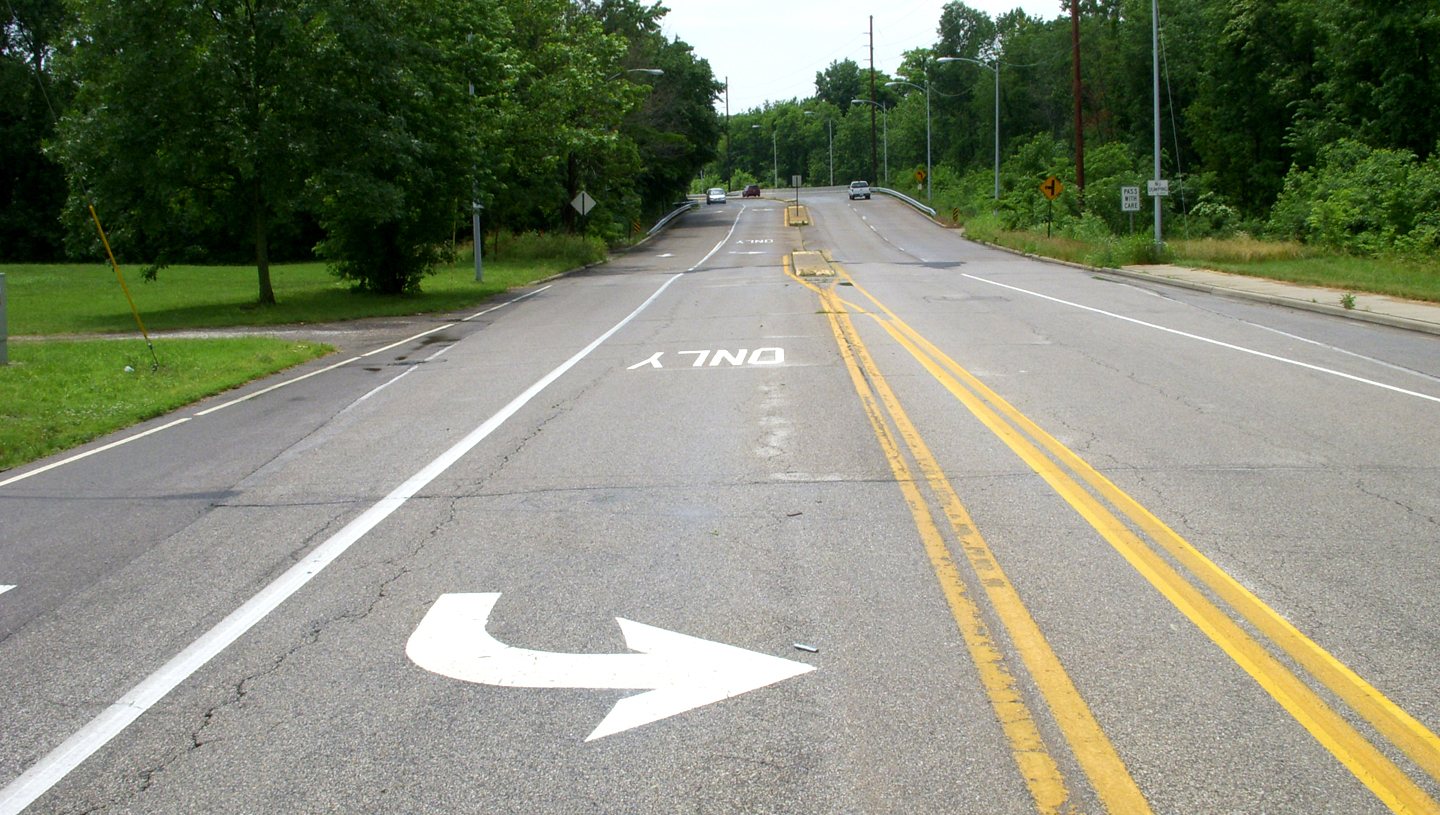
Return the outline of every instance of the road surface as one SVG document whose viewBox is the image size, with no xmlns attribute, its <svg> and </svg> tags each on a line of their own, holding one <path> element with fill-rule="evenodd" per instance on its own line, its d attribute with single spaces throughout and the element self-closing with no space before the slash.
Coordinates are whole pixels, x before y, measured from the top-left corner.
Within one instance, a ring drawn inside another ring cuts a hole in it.
<svg viewBox="0 0 1440 815">
<path fill-rule="evenodd" d="M 610 263 L 460 314 L 438 316 L 48 460 L 0 474 L 0 585 L 0 744 L 0 812 L 632 813 L 1437 812 L 1440 770 L 1440 341 L 1430 336 L 1092 274 L 971 245 L 891 199 L 849 202 L 840 190 L 805 191 L 812 226 L 785 227 L 779 201 L 734 199 L 688 215 L 658 239 Z M 795 275 L 795 250 L 820 252 L 830 276 Z"/>
</svg>

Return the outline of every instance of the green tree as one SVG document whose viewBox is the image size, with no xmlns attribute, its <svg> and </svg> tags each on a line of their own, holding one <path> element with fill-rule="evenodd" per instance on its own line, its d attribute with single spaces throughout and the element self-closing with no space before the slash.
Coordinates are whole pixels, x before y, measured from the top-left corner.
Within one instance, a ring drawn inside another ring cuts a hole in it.
<svg viewBox="0 0 1440 815">
<path fill-rule="evenodd" d="M 63 252 L 63 237 L 58 220 L 67 192 L 62 168 L 44 153 L 43 144 L 53 137 L 56 109 L 63 109 L 69 89 L 56 83 L 52 70 L 53 56 L 68 16 L 60 0 L 8 0 L 0 33 L 0 260 L 50 261 L 59 259 Z"/>
<path fill-rule="evenodd" d="M 849 58 L 841 61 L 833 61 L 825 71 L 816 73 L 816 99 L 834 106 L 843 114 L 847 113 L 851 107 L 851 100 L 863 96 L 868 97 L 868 71 L 863 78 L 858 64 Z"/>
<path fill-rule="evenodd" d="M 66 68 L 80 89 L 61 126 L 59 152 L 72 184 L 68 213 L 73 239 L 92 253 L 96 247 L 86 207 L 93 201 L 112 230 L 119 253 L 151 262 L 151 274 L 165 265 L 201 254 L 208 237 L 246 225 L 253 237 L 259 303 L 275 302 L 270 279 L 269 243 L 273 223 L 290 219 L 303 194 L 317 145 L 316 122 L 305 107 L 317 86 L 316 63 L 339 21 L 324 3 L 302 0 L 212 0 L 205 2 L 118 0 L 77 0 L 76 46 Z"/>
</svg>

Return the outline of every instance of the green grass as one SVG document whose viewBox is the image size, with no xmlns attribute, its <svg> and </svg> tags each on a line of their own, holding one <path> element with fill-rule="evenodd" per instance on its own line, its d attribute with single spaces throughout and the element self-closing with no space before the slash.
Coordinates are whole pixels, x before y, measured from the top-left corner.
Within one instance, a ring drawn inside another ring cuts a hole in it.
<svg viewBox="0 0 1440 815">
<path fill-rule="evenodd" d="M 988 218 L 977 218 L 966 223 L 966 236 L 1032 254 L 1096 266 L 1109 267 L 1137 264 L 1167 263 L 1297 283 L 1429 301 L 1440 302 L 1440 260 L 1387 257 L 1368 258 L 1327 251 L 1291 242 L 1264 241 L 1250 237 L 1168 241 L 1164 254 L 1157 254 L 1147 238 L 1114 237 L 1092 240 L 1057 235 L 1047 238 L 1043 233 L 1001 230 Z"/>
<path fill-rule="evenodd" d="M 422 282 L 422 294 L 391 297 L 353 293 L 329 273 L 322 262 L 272 266 L 272 281 L 278 304 L 257 307 L 257 273 L 253 267 L 179 266 L 163 269 L 154 283 L 141 280 L 139 266 L 120 267 L 147 329 L 158 331 L 170 329 L 342 321 L 364 317 L 404 315 L 468 307 L 513 286 L 524 285 L 578 265 L 570 257 L 484 261 L 485 283 L 475 284 L 470 258 L 445 268 Z M 112 268 L 99 264 L 0 264 L 8 287 L 9 332 L 11 336 L 136 331 L 135 320 Z"/>
<path fill-rule="evenodd" d="M 0 471 L 69 448 L 247 382 L 334 351 L 327 345 L 258 338 L 157 340 L 154 347 L 162 365 L 152 374 L 150 354 L 142 340 L 32 341 L 9 342 L 10 365 L 0 367 Z"/>
<path fill-rule="evenodd" d="M 1338 253 L 1308 250 L 1293 244 L 1273 244 L 1273 252 L 1244 252 L 1246 240 L 1234 241 L 1176 241 L 1171 247 L 1177 264 L 1290 282 L 1304 285 L 1325 286 L 1356 292 L 1366 292 L 1440 303 L 1440 261 L 1389 257 L 1364 258 Z"/>
</svg>

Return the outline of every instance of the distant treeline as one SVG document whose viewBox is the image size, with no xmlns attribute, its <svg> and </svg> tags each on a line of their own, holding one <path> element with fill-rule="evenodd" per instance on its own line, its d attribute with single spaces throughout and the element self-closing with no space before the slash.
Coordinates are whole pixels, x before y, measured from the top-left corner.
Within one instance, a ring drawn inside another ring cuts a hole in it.
<svg viewBox="0 0 1440 815">
<path fill-rule="evenodd" d="M 1314 242 L 1358 252 L 1433 252 L 1440 248 L 1440 6 L 1431 0 L 1160 0 L 1163 176 L 1171 180 L 1167 236 L 1247 233 Z M 914 174 L 926 161 L 925 93 L 904 85 L 884 87 L 892 79 L 930 86 L 934 199 L 948 213 L 953 206 L 965 216 L 996 211 L 1006 227 L 1043 225 L 1047 210 L 1037 185 L 1052 173 L 1068 186 L 1054 208 L 1058 222 L 1071 228 L 1118 231 L 1129 227 L 1120 210 L 1119 189 L 1153 177 L 1151 0 L 1080 0 L 1081 93 L 1086 185 L 1083 203 L 1075 183 L 1071 17 L 1041 20 L 1018 10 L 994 18 L 956 1 L 944 7 L 934 46 L 909 52 L 897 76 L 877 75 L 876 132 L 888 118 L 890 185 L 916 193 Z M 851 100 L 871 100 L 869 71 L 846 59 L 817 75 L 816 95 L 733 116 L 729 123 L 729 173 L 768 184 L 800 172 L 808 183 L 826 184 L 830 176 L 827 126 L 833 129 L 834 177 L 838 184 L 861 178 L 884 183 L 883 145 L 871 176 L 871 107 Z M 968 61 L 937 62 L 939 57 L 960 57 L 1000 68 L 1001 201 L 994 203 L 995 73 Z M 707 175 L 726 176 L 726 143 Z M 1138 225 L 1148 225 L 1149 199 Z"/>
<path fill-rule="evenodd" d="M 121 261 L 159 267 L 178 262 L 254 262 L 260 269 L 260 300 L 267 301 L 269 260 L 322 257 L 357 288 L 382 292 L 413 291 L 456 238 L 468 238 L 473 201 L 481 204 L 486 228 L 571 230 L 615 240 L 640 219 L 667 210 L 716 150 L 721 123 L 713 107 L 719 88 L 707 63 L 660 31 L 663 8 L 634 0 L 6 0 L 0 64 L 0 262 L 103 258 L 89 207 L 97 209 Z M 584 218 L 567 204 L 583 189 L 599 204 Z"/>
</svg>

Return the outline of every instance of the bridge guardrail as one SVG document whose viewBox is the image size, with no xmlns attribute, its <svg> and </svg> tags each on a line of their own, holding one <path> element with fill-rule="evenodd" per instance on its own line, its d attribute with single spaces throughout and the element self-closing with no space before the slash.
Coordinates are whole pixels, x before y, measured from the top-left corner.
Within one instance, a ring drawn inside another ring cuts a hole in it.
<svg viewBox="0 0 1440 815">
<path fill-rule="evenodd" d="M 872 191 L 892 196 L 899 199 L 932 217 L 936 216 L 936 210 L 904 194 L 894 190 L 878 187 L 872 187 Z"/>
</svg>

